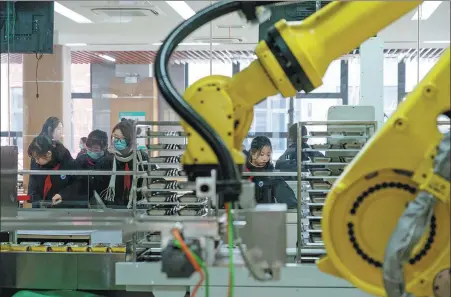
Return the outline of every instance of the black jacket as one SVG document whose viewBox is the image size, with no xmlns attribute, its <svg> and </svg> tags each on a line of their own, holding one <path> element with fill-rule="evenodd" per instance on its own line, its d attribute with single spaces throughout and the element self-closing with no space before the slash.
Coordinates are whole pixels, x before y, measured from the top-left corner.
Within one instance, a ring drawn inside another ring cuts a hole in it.
<svg viewBox="0 0 451 297">
<path fill-rule="evenodd" d="M 252 176 L 248 179 L 255 183 L 255 198 L 257 203 L 283 203 L 287 204 L 288 208 L 295 208 L 297 205 L 297 200 L 295 195 L 293 191 L 289 185 L 280 177 L 268 176 L 263 177 L 259 176 Z M 270 172 L 274 171 L 274 167 L 270 162 L 263 168 L 253 166 L 248 160 L 246 166 L 246 171 L 255 172 Z"/>
<path fill-rule="evenodd" d="M 77 154 L 77 158 L 80 156 L 84 155 L 88 152 L 87 151 L 86 149 L 81 149 L 79 153 Z"/>
<path fill-rule="evenodd" d="M 88 201 L 93 197 L 94 189 L 97 189 L 95 184 L 96 180 L 94 175 L 86 176 L 78 176 L 77 182 L 78 186 L 79 194 L 84 200 Z M 78 170 L 84 170 L 82 171 L 91 170 L 95 170 L 95 165 L 107 155 L 106 155 L 96 160 L 91 159 L 87 154 L 79 154 L 76 159 L 75 162 Z"/>
<path fill-rule="evenodd" d="M 130 189 L 125 189 L 125 180 L 126 176 L 122 175 L 116 175 L 115 188 L 115 193 L 114 202 L 106 201 L 104 200 L 105 205 L 126 206 L 129 200 Z M 106 171 L 111 171 L 113 166 L 114 154 L 108 154 L 98 160 L 94 167 L 95 170 Z M 111 178 L 111 175 L 107 176 L 94 176 L 94 188 L 101 197 L 102 197 L 101 193 L 108 188 L 109 183 Z M 127 163 L 129 171 L 133 171 L 133 159 L 126 163 L 116 160 L 117 171 L 124 171 Z M 137 187 L 138 189 L 143 186 L 143 182 L 144 180 L 148 181 L 150 179 L 144 179 L 140 178 L 137 183 Z M 145 152 L 141 151 L 143 161 L 148 161 L 148 156 Z M 140 171 L 148 171 L 148 165 L 140 165 Z M 137 194 L 137 200 L 140 200 L 142 196 L 139 191 Z M 129 175 L 131 184 L 133 181 L 133 176 Z"/>
<path fill-rule="evenodd" d="M 49 175 L 51 183 L 51 187 L 44 196 L 45 182 L 48 176 L 42 175 L 30 175 L 30 179 L 28 187 L 28 194 L 30 197 L 32 202 L 43 201 L 43 200 L 51 202 L 54 195 L 60 194 L 64 202 L 65 201 L 72 201 L 77 200 L 77 189 L 74 193 L 74 188 L 70 188 L 76 179 L 75 176 L 67 175 Z M 31 170 L 76 170 L 77 168 L 75 162 L 69 152 L 61 143 L 57 143 L 52 153 L 52 160 L 47 164 L 43 166 L 39 165 L 32 159 L 31 166 Z"/>
<path fill-rule="evenodd" d="M 79 170 L 94 170 L 96 162 L 100 160 L 102 159 L 100 158 L 97 160 L 92 160 L 87 154 L 79 153 L 75 161 Z"/>
<path fill-rule="evenodd" d="M 276 163 L 275 169 L 286 172 L 298 172 L 297 153 L 297 145 L 292 143 L 287 149 L 279 158 Z M 316 157 L 325 157 L 322 153 L 318 151 L 311 151 L 307 152 L 302 152 L 302 161 L 308 161 Z M 308 168 L 302 165 L 302 171 L 305 171 L 310 168 L 325 168 L 321 165 L 316 166 L 309 166 Z M 311 147 L 307 143 L 303 143 L 301 148 L 306 149 Z"/>
</svg>

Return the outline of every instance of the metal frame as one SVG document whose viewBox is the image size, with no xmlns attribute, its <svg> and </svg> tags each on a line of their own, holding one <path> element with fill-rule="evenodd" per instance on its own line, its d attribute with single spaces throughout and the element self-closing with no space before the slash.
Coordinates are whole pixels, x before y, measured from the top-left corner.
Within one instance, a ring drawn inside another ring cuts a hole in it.
<svg viewBox="0 0 451 297">
<path fill-rule="evenodd" d="M 246 268 L 237 266 L 235 269 L 235 296 L 249 296 L 272 297 L 279 293 L 286 297 L 303 296 L 328 297 L 332 296 L 341 297 L 369 297 L 369 295 L 353 287 L 347 282 L 338 278 L 332 277 L 319 271 L 315 265 L 288 265 L 281 270 L 280 280 L 268 282 L 258 282 L 249 277 L 249 273 Z M 141 291 L 153 292 L 156 297 L 165 296 L 181 297 L 194 286 L 199 281 L 197 274 L 188 279 L 169 279 L 161 273 L 161 266 L 156 263 L 116 263 L 116 284 L 120 286 L 125 286 L 128 291 Z M 227 291 L 228 267 L 209 267 L 210 296 L 224 296 Z M 205 288 L 201 287 L 197 296 L 205 296 Z M 172 295 L 168 290 L 173 291 Z"/>
<path fill-rule="evenodd" d="M 302 255 L 302 251 L 304 247 L 302 243 L 303 239 L 302 235 L 303 231 L 302 219 L 303 219 L 302 209 L 303 205 L 302 192 L 302 132 L 302 126 L 307 125 L 316 125 L 339 126 L 356 126 L 360 125 L 362 126 L 369 125 L 376 127 L 378 122 L 372 121 L 355 121 L 349 120 L 351 121 L 302 121 L 297 123 L 298 132 L 297 135 L 297 143 L 298 147 L 297 152 L 297 172 L 298 170 L 297 179 L 297 191 L 298 195 L 297 199 L 297 240 L 298 244 L 296 258 L 297 256 L 297 262 L 301 264 Z"/>
</svg>

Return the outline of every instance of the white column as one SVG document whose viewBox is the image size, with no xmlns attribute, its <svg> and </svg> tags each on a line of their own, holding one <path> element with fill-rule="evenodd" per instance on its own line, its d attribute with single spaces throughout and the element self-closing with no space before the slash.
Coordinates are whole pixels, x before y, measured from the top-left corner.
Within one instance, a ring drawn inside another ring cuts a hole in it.
<svg viewBox="0 0 451 297">
<path fill-rule="evenodd" d="M 384 64 L 383 41 L 378 37 L 372 37 L 360 46 L 360 68 L 361 72 L 360 77 L 360 96 L 359 105 L 366 106 L 373 106 L 375 111 L 375 119 L 378 124 L 378 128 L 382 127 L 384 120 L 384 77 L 383 70 Z"/>
</svg>

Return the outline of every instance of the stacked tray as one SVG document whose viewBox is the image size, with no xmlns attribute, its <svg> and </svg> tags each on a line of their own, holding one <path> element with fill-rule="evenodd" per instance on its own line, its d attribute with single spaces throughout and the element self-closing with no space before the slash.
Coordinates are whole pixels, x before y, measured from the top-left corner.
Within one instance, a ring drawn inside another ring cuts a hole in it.
<svg viewBox="0 0 451 297">
<path fill-rule="evenodd" d="M 186 135 L 181 129 L 180 122 L 149 122 L 149 125 L 139 125 L 139 129 L 143 129 L 145 136 L 139 136 L 136 138 L 146 138 L 145 145 L 149 159 L 140 163 L 154 166 L 143 166 L 147 168 L 152 168 L 152 170 L 146 173 L 140 171 L 139 176 L 146 178 L 147 182 L 140 188 L 136 188 L 136 191 L 141 193 L 141 198 L 137 203 L 137 208 L 141 210 L 145 209 L 145 213 L 150 216 L 204 216 L 208 214 L 209 210 L 209 201 L 205 198 L 198 198 L 192 190 L 184 189 L 183 184 L 187 180 L 182 168 L 181 161 L 181 157 L 186 147 Z M 143 246 L 146 251 L 150 246 L 157 247 L 160 245 L 161 238 L 159 232 L 146 233 L 143 238 L 139 239 L 138 246 Z M 150 256 L 144 252 L 143 257 L 147 259 Z"/>
<path fill-rule="evenodd" d="M 126 253 L 126 248 L 124 244 L 111 245 L 109 244 L 103 244 L 89 245 L 81 243 L 72 243 L 46 242 L 42 243 L 38 242 L 23 242 L 19 244 L 7 243 L 0 243 L 0 252 L 40 252 L 67 253 L 71 252 L 78 253 Z"/>
<path fill-rule="evenodd" d="M 202 216 L 208 214 L 208 199 L 197 199 L 194 192 L 183 189 L 182 185 L 186 178 L 182 169 L 181 162 L 181 157 L 186 147 L 185 133 L 180 130 L 180 124 L 177 122 L 153 122 L 148 127 L 144 127 L 145 133 L 146 141 L 147 154 L 150 156 L 148 161 L 142 161 L 143 165 L 147 165 L 151 164 L 157 166 L 147 166 L 147 168 L 155 168 L 146 175 L 147 185 L 137 189 L 141 194 L 142 199 L 137 202 L 140 209 L 147 208 L 147 215 L 158 216 Z M 140 129 L 143 128 L 141 124 Z"/>
<path fill-rule="evenodd" d="M 304 233 L 303 240 L 304 247 L 313 249 L 323 250 L 324 246 L 321 235 L 322 231 L 321 227 L 322 211 L 328 195 L 335 181 L 340 177 L 346 166 L 352 162 L 355 157 L 375 131 L 375 123 L 369 122 L 355 122 L 355 124 L 346 123 L 347 125 L 322 122 L 307 122 L 305 128 L 314 130 L 314 126 L 326 126 L 328 130 L 320 131 L 310 131 L 309 135 L 303 136 L 309 144 L 309 148 L 302 149 L 303 155 L 310 157 L 306 160 L 301 160 L 303 167 L 308 168 L 308 173 L 301 176 L 301 180 L 308 183 L 307 189 L 303 190 L 306 194 L 302 196 L 303 202 L 306 209 L 302 220 Z"/>
</svg>

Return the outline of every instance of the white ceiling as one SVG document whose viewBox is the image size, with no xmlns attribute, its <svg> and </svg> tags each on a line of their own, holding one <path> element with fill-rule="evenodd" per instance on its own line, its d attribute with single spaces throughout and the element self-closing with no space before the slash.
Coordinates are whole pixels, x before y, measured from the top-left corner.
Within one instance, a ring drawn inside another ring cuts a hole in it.
<svg viewBox="0 0 451 297">
<path fill-rule="evenodd" d="M 81 47 L 74 47 L 73 50 L 155 50 L 159 47 L 151 44 L 159 42 L 178 24 L 183 20 L 165 1 L 63 1 L 58 2 L 93 21 L 93 24 L 79 24 L 65 17 L 55 13 L 55 20 L 56 42 L 60 44 L 75 43 L 85 43 L 89 46 Z M 244 49 L 252 50 L 258 40 L 258 27 L 247 24 L 235 13 L 217 20 L 213 23 L 212 28 L 208 25 L 195 32 L 187 42 L 192 41 L 196 38 L 209 38 L 211 29 L 214 38 L 228 37 L 238 37 L 243 39 L 242 44 L 222 44 L 212 48 L 236 50 Z M 415 12 L 410 13 L 379 33 L 386 44 L 386 48 L 416 48 L 418 33 L 418 22 L 410 20 Z M 420 21 L 420 41 L 438 41 L 450 39 L 450 5 L 449 1 L 444 1 L 428 20 Z M 128 22 L 120 22 L 111 18 L 94 14 L 91 10 L 93 8 L 122 6 L 124 2 L 129 7 L 141 7 L 148 8 L 151 4 L 157 7 L 164 14 L 159 16 L 134 17 Z M 185 1 L 196 11 L 210 5 L 211 1 Z M 210 46 L 181 46 L 181 49 L 208 49 Z M 421 47 L 447 47 L 447 44 L 422 44 Z M 224 28 L 218 28 L 218 25 L 233 26 L 241 25 L 245 28 L 232 29 Z M 135 4 L 139 2 L 146 4 Z"/>
</svg>

